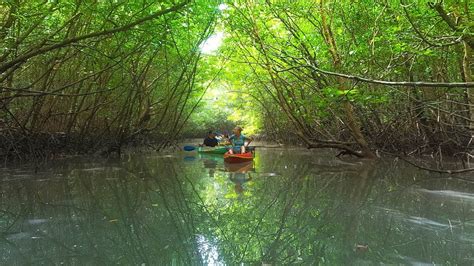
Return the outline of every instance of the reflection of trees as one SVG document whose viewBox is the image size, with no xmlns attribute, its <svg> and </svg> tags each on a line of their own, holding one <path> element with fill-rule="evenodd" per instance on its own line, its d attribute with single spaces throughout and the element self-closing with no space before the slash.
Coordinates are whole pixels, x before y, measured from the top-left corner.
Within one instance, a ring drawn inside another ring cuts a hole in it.
<svg viewBox="0 0 474 266">
<path fill-rule="evenodd" d="M 234 211 L 233 216 L 237 215 L 239 211 L 244 210 L 243 221 L 236 218 L 237 222 L 230 226 L 244 225 L 241 235 L 245 236 L 240 242 L 242 246 L 236 260 L 242 262 L 259 262 L 288 264 L 293 263 L 309 263 L 320 261 L 325 255 L 328 243 L 332 236 L 330 232 L 335 227 L 333 223 L 335 216 L 330 210 L 330 200 L 324 195 L 327 191 L 326 189 L 332 185 L 337 185 L 334 181 L 338 174 L 326 174 L 323 181 L 314 179 L 308 175 L 312 169 L 307 166 L 302 166 L 295 161 L 291 162 L 275 161 L 276 164 L 298 165 L 298 169 L 291 169 L 277 178 L 271 177 L 261 182 L 262 186 L 255 196 L 253 202 L 248 202 L 246 206 L 239 206 Z M 248 205 L 254 208 L 245 209 Z M 235 238 L 234 242 L 240 240 Z"/>
<path fill-rule="evenodd" d="M 462 257 L 466 252 L 458 251 L 455 259 L 447 260 L 441 256 L 449 257 L 455 249 L 447 250 L 437 243 L 444 241 L 436 234 L 440 231 L 429 231 L 417 230 L 404 219 L 394 223 L 389 216 L 380 214 L 379 206 L 390 206 L 407 212 L 406 217 L 422 209 L 426 209 L 426 205 L 420 205 L 420 198 L 416 194 L 406 200 L 406 194 L 411 195 L 406 188 L 413 186 L 413 179 L 418 179 L 424 175 L 399 165 L 367 162 L 357 163 L 337 163 L 328 167 L 312 164 L 308 166 L 293 158 L 273 158 L 261 164 L 267 169 L 279 169 L 279 177 L 254 177 L 252 197 L 246 198 L 244 202 L 233 201 L 225 208 L 218 208 L 217 218 L 228 231 L 232 232 L 230 241 L 235 244 L 232 248 L 227 246 L 228 240 L 220 242 L 221 253 L 228 263 L 238 262 L 257 263 L 265 262 L 275 264 L 328 262 L 343 265 L 358 259 L 362 261 L 407 262 L 400 257 L 402 253 L 427 262 L 432 257 L 438 257 L 442 261 L 463 261 Z M 369 244 L 369 250 L 360 252 L 353 251 L 356 244 Z M 427 212 L 436 217 L 443 217 L 447 214 L 427 207 Z M 418 246 L 393 246 L 399 243 L 408 243 L 419 238 Z M 420 249 L 431 250 L 431 255 L 420 251 Z"/>
<path fill-rule="evenodd" d="M 224 163 L 224 169 L 228 172 L 228 176 L 229 180 L 233 182 L 234 186 L 235 193 L 237 193 L 239 198 L 243 197 L 244 191 L 244 184 L 252 180 L 251 172 L 254 172 L 253 161 L 248 162 L 238 163 Z"/>
<path fill-rule="evenodd" d="M 474 186 L 460 180 L 447 180 L 440 179 L 441 175 L 433 176 L 429 173 L 417 170 L 409 166 L 385 163 L 382 167 L 378 167 L 377 172 L 383 172 L 390 181 L 383 187 L 375 188 L 371 196 L 373 201 L 377 203 L 376 208 L 370 209 L 366 207 L 364 211 L 366 216 L 360 227 L 359 234 L 365 235 L 372 244 L 372 250 L 369 254 L 373 260 L 397 263 L 429 263 L 436 262 L 440 264 L 471 264 L 465 259 L 473 257 L 472 242 L 466 241 L 463 237 L 471 237 L 474 227 L 462 222 L 473 218 L 473 212 L 463 212 L 468 205 L 472 210 L 473 202 L 463 201 L 453 202 L 445 198 L 431 197 L 419 191 L 429 190 L 474 191 Z M 399 178 L 405 176 L 409 178 Z"/>
<path fill-rule="evenodd" d="M 305 167 L 298 170 L 298 174 L 290 176 L 281 175 L 278 180 L 270 180 L 274 177 L 255 183 L 263 185 L 255 189 L 259 191 L 252 193 L 253 197 L 247 198 L 243 201 L 236 201 L 225 209 L 219 209 L 219 220 L 224 221 L 226 228 L 232 228 L 233 233 L 231 243 L 237 243 L 233 250 L 228 249 L 225 243 L 220 243 L 221 251 L 229 262 L 280 262 L 285 263 L 296 262 L 299 249 L 309 243 L 301 243 L 300 240 L 306 238 L 309 227 L 304 222 L 304 218 L 311 218 L 309 212 L 303 211 L 302 191 L 304 191 L 305 176 L 309 169 Z"/>
<path fill-rule="evenodd" d="M 379 163 L 371 168 L 367 179 L 364 171 L 345 187 L 344 194 L 347 198 L 348 207 L 345 214 L 343 220 L 347 220 L 344 238 L 346 263 L 359 257 L 364 261 L 380 261 L 390 263 L 426 263 L 437 262 L 443 264 L 452 264 L 465 263 L 467 257 L 471 257 L 473 250 L 467 252 L 466 247 L 472 245 L 465 242 L 461 243 L 459 236 L 467 233 L 473 229 L 463 228 L 461 234 L 460 227 L 456 227 L 456 220 L 468 218 L 469 214 L 465 213 L 460 215 L 459 204 L 453 205 L 443 201 L 440 209 L 440 203 L 417 192 L 420 187 L 432 187 L 438 189 L 459 190 L 465 189 L 465 183 L 461 186 L 452 180 L 448 184 L 444 181 L 432 178 L 424 172 L 402 165 L 390 163 Z M 369 252 L 358 253 L 351 250 L 356 243 L 369 244 Z M 443 227 L 444 222 L 448 225 L 450 220 L 454 223 L 454 228 Z M 356 194 L 350 192 L 349 187 L 359 187 Z"/>
<path fill-rule="evenodd" d="M 392 164 L 327 162 L 310 156 L 287 155 L 267 156 L 262 151 L 258 167 L 252 171 L 252 181 L 246 183 L 247 196 L 240 198 L 225 197 L 228 190 L 233 191 L 233 182 L 228 177 L 228 169 L 218 161 L 215 176 L 210 178 L 201 161 L 183 164 L 172 158 L 145 158 L 135 157 L 125 162 L 94 163 L 65 166 L 50 173 L 39 174 L 34 180 L 27 179 L 3 182 L 1 188 L 0 220 L 2 264 L 118 264 L 206 264 L 214 256 L 227 263 L 315 264 L 319 262 L 343 265 L 355 260 L 403 263 L 402 255 L 424 261 L 428 258 L 446 263 L 457 264 L 474 255 L 460 237 L 474 234 L 471 224 L 473 213 L 469 202 L 436 197 L 433 193 L 417 192 L 416 187 L 470 191 L 462 181 L 431 179 L 425 181 L 423 173 Z M 369 251 L 362 253 L 352 251 L 356 243 L 369 244 Z M 415 224 L 426 220 L 453 225 L 443 229 L 439 225 Z M 267 175 L 270 171 L 275 172 L 277 176 Z"/>
<path fill-rule="evenodd" d="M 68 179 L 48 180 L 41 183 L 28 181 L 17 183 L 18 189 L 10 188 L 4 190 L 8 195 L 9 202 L 3 202 L 2 208 L 10 212 L 9 222 L 13 224 L 0 227 L 6 236 L 1 245 L 3 250 L 12 250 L 13 245 L 17 245 L 17 255 L 21 253 L 29 255 L 20 256 L 2 257 L 4 263 L 31 258 L 35 261 L 58 264 L 62 261 L 66 263 L 82 263 L 93 262 L 102 264 L 120 263 L 138 265 L 142 263 L 151 264 L 156 261 L 186 264 L 200 263 L 202 257 L 197 253 L 196 234 L 196 211 L 192 210 L 190 197 L 185 186 L 186 179 L 177 176 L 173 162 L 169 161 L 154 165 L 155 161 L 136 160 L 126 165 L 113 165 L 124 169 L 114 169 L 112 165 L 95 171 L 72 170 L 64 169 L 68 175 Z M 10 240 L 18 232 L 25 232 L 25 238 Z M 42 222 L 26 226 L 28 222 L 36 219 Z M 32 242 L 31 237 L 37 238 Z"/>
</svg>

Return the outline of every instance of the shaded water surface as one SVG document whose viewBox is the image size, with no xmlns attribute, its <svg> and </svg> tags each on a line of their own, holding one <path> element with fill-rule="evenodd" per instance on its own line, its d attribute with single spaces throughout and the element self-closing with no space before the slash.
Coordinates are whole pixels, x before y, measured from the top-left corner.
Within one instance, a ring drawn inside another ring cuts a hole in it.
<svg viewBox="0 0 474 266">
<path fill-rule="evenodd" d="M 291 264 L 340 264 L 399 263 L 474 264 L 474 183 L 418 170 L 399 162 L 353 162 L 341 161 L 324 152 L 299 149 L 260 149 L 253 164 L 225 165 L 220 156 L 201 156 L 194 152 L 181 152 L 158 155 L 134 155 L 118 160 L 78 158 L 56 163 L 34 175 L 29 169 L 0 169 L 1 178 L 0 227 L 0 264 L 85 264 L 180 265 Z"/>
</svg>

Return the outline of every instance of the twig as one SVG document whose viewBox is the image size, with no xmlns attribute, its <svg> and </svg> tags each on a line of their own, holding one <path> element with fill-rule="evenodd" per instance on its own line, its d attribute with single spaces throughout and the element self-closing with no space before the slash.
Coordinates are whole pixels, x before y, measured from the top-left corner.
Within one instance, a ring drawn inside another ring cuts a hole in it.
<svg viewBox="0 0 474 266">
<path fill-rule="evenodd" d="M 383 153 L 385 153 L 396 157 L 407 163 L 420 169 L 432 172 L 448 174 L 459 174 L 474 171 L 474 168 L 458 169 L 452 170 L 454 169 L 437 169 L 425 167 L 412 162 L 409 160 L 404 158 L 403 156 L 383 151 Z"/>
</svg>

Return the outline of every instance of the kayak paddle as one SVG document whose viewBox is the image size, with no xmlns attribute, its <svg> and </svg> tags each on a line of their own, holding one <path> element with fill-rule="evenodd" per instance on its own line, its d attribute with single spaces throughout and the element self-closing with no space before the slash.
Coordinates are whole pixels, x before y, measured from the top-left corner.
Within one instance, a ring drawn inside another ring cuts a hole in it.
<svg viewBox="0 0 474 266">
<path fill-rule="evenodd" d="M 196 149 L 196 147 L 195 146 L 187 145 L 183 147 L 184 151 L 192 151 Z"/>
</svg>

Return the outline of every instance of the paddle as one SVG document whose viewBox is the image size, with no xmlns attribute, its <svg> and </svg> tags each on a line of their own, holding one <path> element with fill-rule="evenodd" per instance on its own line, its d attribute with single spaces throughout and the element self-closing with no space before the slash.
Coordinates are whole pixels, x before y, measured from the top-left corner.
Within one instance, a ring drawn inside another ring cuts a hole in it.
<svg viewBox="0 0 474 266">
<path fill-rule="evenodd" d="M 195 146 L 187 145 L 183 147 L 183 150 L 186 151 L 192 151 L 196 149 L 196 147 Z"/>
<path fill-rule="evenodd" d="M 193 151 L 197 149 L 197 147 L 191 145 L 187 145 L 183 147 L 183 150 L 186 151 Z M 247 146 L 247 148 L 249 151 L 253 150 L 257 147 L 265 147 L 263 146 Z"/>
</svg>

